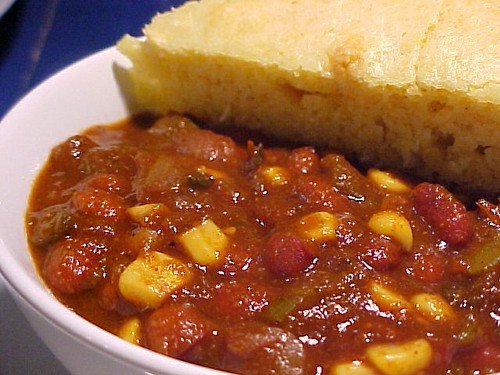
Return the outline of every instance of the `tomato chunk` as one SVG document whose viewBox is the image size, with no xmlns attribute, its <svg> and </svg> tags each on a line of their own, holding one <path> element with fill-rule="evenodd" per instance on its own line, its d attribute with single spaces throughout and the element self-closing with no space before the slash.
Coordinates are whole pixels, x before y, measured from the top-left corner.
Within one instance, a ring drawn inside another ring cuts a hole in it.
<svg viewBox="0 0 500 375">
<path fill-rule="evenodd" d="M 93 288 L 102 277 L 104 269 L 103 267 L 104 257 L 108 249 L 104 244 L 88 239 L 68 239 L 57 243 L 48 251 L 43 266 L 43 273 L 51 285 L 58 291 L 65 294 L 72 294 Z"/>
<path fill-rule="evenodd" d="M 200 313 L 196 308 L 190 305 L 167 305 L 156 310 L 146 319 L 144 327 L 144 333 L 147 347 L 155 351 L 167 355 L 175 357 L 179 357 L 194 346 L 198 344 L 216 328 L 214 324 Z"/>
<path fill-rule="evenodd" d="M 86 189 L 82 190 L 78 190 L 73 194 L 71 202 L 73 207 L 84 214 L 102 218 L 117 219 L 122 218 L 125 213 L 125 204 L 123 198 L 116 194 L 97 189 Z"/>
<path fill-rule="evenodd" d="M 118 194 L 122 195 L 127 194 L 130 190 L 130 183 L 123 177 L 119 175 L 113 174 L 101 173 L 97 173 L 84 181 L 84 185 L 89 186 L 93 188 Z"/>
<path fill-rule="evenodd" d="M 253 322 L 239 324 L 235 326 L 228 332 L 226 332 L 226 346 L 228 351 L 233 357 L 234 365 L 238 372 L 243 371 L 248 374 L 262 374 L 262 368 L 274 369 L 272 373 L 284 375 L 299 375 L 304 373 L 305 356 L 303 344 L 292 334 L 280 328 L 267 326 L 265 324 Z"/>
<path fill-rule="evenodd" d="M 269 304 L 269 292 L 261 286 L 252 285 L 251 283 L 240 281 L 242 282 L 228 284 L 224 284 L 213 292 L 213 301 L 210 305 L 211 311 L 216 311 L 219 316 L 242 317 L 247 317 L 255 314 L 261 312 L 263 308 Z"/>
<path fill-rule="evenodd" d="M 323 179 L 305 175 L 298 178 L 294 186 L 294 193 L 302 201 L 312 205 L 330 208 L 337 212 L 344 212 L 349 211 L 349 201 L 342 195 L 334 190 L 333 186 Z"/>
<path fill-rule="evenodd" d="M 386 270 L 395 266 L 399 263 L 402 254 L 402 250 L 399 244 L 387 237 L 382 235 L 378 236 L 374 236 L 370 241 L 365 251 L 360 257 L 373 268 L 380 271 Z"/>
<path fill-rule="evenodd" d="M 301 147 L 303 148 L 294 149 L 291 153 L 289 157 L 289 164 L 290 168 L 293 172 L 302 174 L 315 173 L 319 172 L 320 168 L 320 160 L 314 148 L 312 147 Z"/>
<path fill-rule="evenodd" d="M 426 183 L 421 183 L 414 188 L 412 195 L 413 203 L 418 213 L 423 216 L 440 237 L 452 246 L 460 246 L 466 244 L 473 237 L 473 228 L 471 220 L 465 206 L 441 185 Z"/>
</svg>

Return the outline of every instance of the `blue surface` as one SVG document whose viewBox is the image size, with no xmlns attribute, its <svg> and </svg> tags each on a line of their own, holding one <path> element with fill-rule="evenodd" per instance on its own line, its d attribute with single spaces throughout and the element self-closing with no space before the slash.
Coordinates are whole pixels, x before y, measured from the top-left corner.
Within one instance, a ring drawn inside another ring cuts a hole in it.
<svg viewBox="0 0 500 375">
<path fill-rule="evenodd" d="M 125 33 L 139 35 L 143 25 L 148 22 L 155 13 L 167 10 L 182 3 L 184 1 L 136 0 L 18 0 L 0 21 L 0 118 L 22 96 L 39 83 L 62 68 L 94 52 L 112 45 Z"/>
<path fill-rule="evenodd" d="M 139 35 L 141 28 L 155 13 L 167 10 L 182 3 L 182 0 L 171 1 L 149 0 L 18 0 L 0 20 L 0 118 L 4 116 L 7 110 L 32 88 L 64 67 L 90 54 L 114 44 L 124 33 Z M 35 375 L 42 374 L 67 375 L 68 373 L 47 349 L 28 324 L 9 295 L 0 276 L 0 375 Z"/>
</svg>

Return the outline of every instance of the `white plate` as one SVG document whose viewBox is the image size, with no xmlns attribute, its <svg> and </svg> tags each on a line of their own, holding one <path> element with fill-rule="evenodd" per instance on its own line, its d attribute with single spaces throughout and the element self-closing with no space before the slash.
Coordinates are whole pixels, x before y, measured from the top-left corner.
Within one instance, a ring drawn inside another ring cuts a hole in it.
<svg viewBox="0 0 500 375">
<path fill-rule="evenodd" d="M 8 287 L 35 330 L 64 365 L 74 374 L 144 375 L 149 374 L 221 374 L 221 372 L 208 369 L 163 356 L 125 342 L 84 320 L 55 300 L 41 283 L 34 269 L 27 248 L 24 223 L 27 199 L 34 178 L 48 156 L 50 149 L 58 143 L 91 125 L 118 121 L 129 114 L 114 73 L 114 66 L 126 63 L 113 47 L 87 58 L 60 72 L 40 85 L 18 103 L 4 118 L 0 125 L 0 223 L 0 272 L 7 281 Z"/>
<path fill-rule="evenodd" d="M 1 17 L 5 14 L 15 1 L 16 0 L 0 0 L 0 17 Z"/>
</svg>

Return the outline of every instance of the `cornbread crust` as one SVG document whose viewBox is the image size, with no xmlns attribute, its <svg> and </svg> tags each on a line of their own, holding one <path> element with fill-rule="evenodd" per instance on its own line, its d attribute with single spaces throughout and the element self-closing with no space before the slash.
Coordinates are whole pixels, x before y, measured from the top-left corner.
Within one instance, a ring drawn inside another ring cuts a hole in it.
<svg viewBox="0 0 500 375">
<path fill-rule="evenodd" d="M 191 115 L 215 126 L 229 124 L 257 129 L 287 139 L 328 146 L 381 166 L 411 170 L 420 176 L 458 183 L 465 187 L 500 193 L 500 8 L 495 0 L 428 0 L 408 1 L 370 0 L 360 1 L 303 0 L 204 0 L 188 3 L 170 12 L 158 15 L 144 28 L 145 40 L 125 36 L 117 46 L 133 62 L 127 73 L 132 85 L 134 108 L 162 113 L 175 111 Z"/>
</svg>

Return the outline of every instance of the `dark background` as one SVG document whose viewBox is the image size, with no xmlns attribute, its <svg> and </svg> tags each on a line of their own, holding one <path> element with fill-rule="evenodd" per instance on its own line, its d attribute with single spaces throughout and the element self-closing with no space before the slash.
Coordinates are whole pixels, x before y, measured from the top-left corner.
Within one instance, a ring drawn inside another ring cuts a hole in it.
<svg viewBox="0 0 500 375">
<path fill-rule="evenodd" d="M 23 96 L 35 86 L 64 67 L 92 53 L 112 45 L 124 34 L 140 35 L 142 26 L 149 21 L 155 13 L 165 11 L 184 2 L 181 0 L 165 1 L 154 0 L 17 0 L 0 20 L 0 119 Z M 5 288 L 4 281 L 0 278 L 0 374 L 5 375 L 55 374 L 60 375 L 69 374 L 56 360 L 29 326 Z"/>
</svg>

